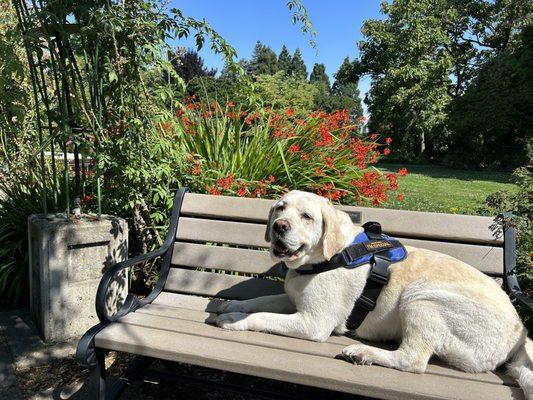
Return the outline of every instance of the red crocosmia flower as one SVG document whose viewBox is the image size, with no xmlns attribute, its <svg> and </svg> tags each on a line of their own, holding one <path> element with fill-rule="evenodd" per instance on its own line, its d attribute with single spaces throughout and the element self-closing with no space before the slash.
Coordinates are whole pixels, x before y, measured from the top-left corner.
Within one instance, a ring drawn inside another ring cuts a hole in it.
<svg viewBox="0 0 533 400">
<path fill-rule="evenodd" d="M 213 195 L 221 195 L 221 193 L 219 189 L 215 187 L 207 186 L 206 189 L 208 193 L 208 194 Z"/>
<path fill-rule="evenodd" d="M 296 153 L 300 151 L 301 150 L 301 146 L 298 144 L 292 144 L 288 149 L 289 152 L 292 153 Z"/>
<path fill-rule="evenodd" d="M 324 161 L 328 168 L 329 168 L 333 169 L 334 167 L 334 159 L 331 157 L 326 157 Z"/>
<path fill-rule="evenodd" d="M 288 108 L 285 110 L 285 114 L 287 117 L 291 117 L 294 116 L 296 112 L 295 111 L 293 108 Z"/>
<path fill-rule="evenodd" d="M 231 174 L 226 177 L 217 179 L 217 186 L 221 187 L 223 189 L 227 190 L 231 188 L 233 186 L 234 182 L 234 176 Z"/>
<path fill-rule="evenodd" d="M 391 189 L 395 190 L 398 188 L 397 177 L 396 175 L 392 173 L 389 173 L 385 175 L 389 182 L 390 186 Z"/>
<path fill-rule="evenodd" d="M 405 168 L 400 168 L 398 171 L 399 175 L 404 176 L 406 176 L 408 174 L 408 170 Z"/>
<path fill-rule="evenodd" d="M 243 187 L 242 187 L 238 189 L 236 193 L 238 197 L 244 197 L 249 193 L 247 188 Z"/>
<path fill-rule="evenodd" d="M 227 107 L 231 108 L 235 106 L 235 105 L 232 101 L 228 101 L 226 105 L 227 105 Z"/>
<path fill-rule="evenodd" d="M 180 117 L 184 115 L 185 111 L 182 109 L 178 109 L 180 110 L 177 110 L 175 114 L 176 114 L 177 117 Z"/>
<path fill-rule="evenodd" d="M 388 145 L 390 145 L 392 142 L 392 138 L 388 137 L 385 139 L 385 143 Z"/>
<path fill-rule="evenodd" d="M 370 137 L 370 139 L 374 140 L 379 136 L 376 134 L 371 134 Z"/>
<path fill-rule="evenodd" d="M 86 202 L 92 202 L 93 200 L 93 196 L 91 195 L 86 195 L 85 197 L 84 195 L 83 201 Z"/>
<path fill-rule="evenodd" d="M 172 130 L 172 125 L 170 123 L 166 122 L 167 123 L 162 123 L 162 125 L 161 125 L 163 130 L 167 132 L 171 132 Z"/>
<path fill-rule="evenodd" d="M 359 122 L 362 124 L 364 124 L 366 121 L 367 120 L 365 116 L 361 116 L 359 119 Z"/>
<path fill-rule="evenodd" d="M 404 195 L 400 193 L 400 194 L 397 195 L 397 200 L 399 201 L 403 201 L 404 199 Z"/>
<path fill-rule="evenodd" d="M 194 175 L 198 175 L 202 172 L 201 165 L 200 163 L 195 163 L 195 165 L 191 172 Z"/>
<path fill-rule="evenodd" d="M 275 182 L 276 180 L 275 176 L 271 175 L 268 177 L 268 182 L 271 183 Z"/>
<path fill-rule="evenodd" d="M 391 152 L 390 148 L 386 148 L 384 149 L 382 154 L 385 155 L 389 155 Z"/>
</svg>

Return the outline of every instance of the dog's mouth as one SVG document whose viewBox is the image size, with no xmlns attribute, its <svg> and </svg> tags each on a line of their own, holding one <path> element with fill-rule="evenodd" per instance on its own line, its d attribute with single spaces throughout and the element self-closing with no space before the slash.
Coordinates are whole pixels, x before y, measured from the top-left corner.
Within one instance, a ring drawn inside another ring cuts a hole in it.
<svg viewBox="0 0 533 400">
<path fill-rule="evenodd" d="M 299 258 L 306 244 L 303 244 L 295 250 L 292 250 L 287 247 L 287 245 L 280 240 L 277 240 L 273 245 L 273 255 L 281 259 L 286 259 L 290 261 L 295 260 Z"/>
</svg>

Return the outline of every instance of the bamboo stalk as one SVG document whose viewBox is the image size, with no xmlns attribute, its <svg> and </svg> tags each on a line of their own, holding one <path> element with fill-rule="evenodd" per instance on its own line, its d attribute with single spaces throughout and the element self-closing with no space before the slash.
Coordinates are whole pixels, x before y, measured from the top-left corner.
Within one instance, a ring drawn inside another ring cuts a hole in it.
<svg viewBox="0 0 533 400">
<path fill-rule="evenodd" d="M 43 143 L 43 133 L 40 109 L 39 104 L 39 97 L 36 82 L 37 78 L 35 68 L 33 56 L 28 42 L 26 24 L 23 12 L 24 7 L 18 2 L 15 1 L 14 4 L 23 38 L 24 45 L 29 67 L 32 86 L 32 90 L 35 103 L 35 109 L 37 122 L 38 138 L 40 149 L 40 164 L 42 184 L 42 195 L 41 193 L 43 210 L 44 214 L 48 214 L 45 162 Z"/>
</svg>

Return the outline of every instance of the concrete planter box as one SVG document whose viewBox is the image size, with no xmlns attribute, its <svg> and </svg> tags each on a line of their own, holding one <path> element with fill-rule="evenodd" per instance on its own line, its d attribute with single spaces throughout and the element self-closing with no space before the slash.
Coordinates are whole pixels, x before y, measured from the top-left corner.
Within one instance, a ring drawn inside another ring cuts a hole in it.
<svg viewBox="0 0 533 400">
<path fill-rule="evenodd" d="M 99 220 L 84 219 L 72 221 L 45 215 L 32 215 L 28 218 L 29 244 L 30 309 L 41 336 L 46 342 L 57 342 L 79 337 L 89 328 L 98 322 L 94 306 L 96 293 L 101 276 L 108 266 L 127 258 L 128 250 L 128 229 L 126 221 L 120 218 L 105 215 Z M 116 311 L 124 301 L 127 294 L 128 287 L 127 274 L 117 276 L 109 296 L 108 305 L 110 313 Z"/>
</svg>

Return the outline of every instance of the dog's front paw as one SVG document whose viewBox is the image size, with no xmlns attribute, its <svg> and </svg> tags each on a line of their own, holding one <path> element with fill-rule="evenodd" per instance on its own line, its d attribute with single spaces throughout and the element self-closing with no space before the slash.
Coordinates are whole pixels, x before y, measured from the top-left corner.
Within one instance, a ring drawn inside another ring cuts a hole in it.
<svg viewBox="0 0 533 400">
<path fill-rule="evenodd" d="M 238 312 L 239 313 L 246 313 L 250 312 L 246 309 L 245 304 L 243 301 L 236 300 L 232 300 L 230 301 L 226 301 L 220 305 L 217 309 L 217 313 L 219 314 L 230 313 Z"/>
<path fill-rule="evenodd" d="M 371 351 L 368 346 L 361 344 L 357 344 L 355 345 L 351 345 L 346 347 L 342 350 L 342 354 L 345 359 L 354 363 L 361 365 L 371 365 L 372 363 L 371 355 Z"/>
<path fill-rule="evenodd" d="M 248 325 L 246 319 L 248 316 L 248 314 L 239 312 L 233 312 L 229 313 L 220 314 L 215 321 L 218 326 L 224 329 L 231 330 L 240 330 L 238 331 L 248 330 Z"/>
</svg>

